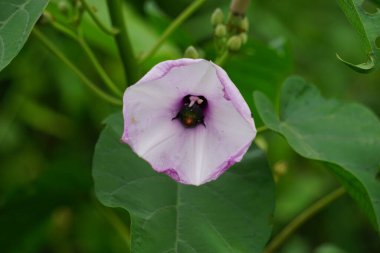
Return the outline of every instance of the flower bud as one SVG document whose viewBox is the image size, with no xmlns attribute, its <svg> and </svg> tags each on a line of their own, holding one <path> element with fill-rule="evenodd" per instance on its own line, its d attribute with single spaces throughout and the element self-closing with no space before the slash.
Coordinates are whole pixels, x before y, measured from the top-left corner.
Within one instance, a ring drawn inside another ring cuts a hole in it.
<svg viewBox="0 0 380 253">
<path fill-rule="evenodd" d="M 217 8 L 212 14 L 211 18 L 211 22 L 213 26 L 215 26 L 219 24 L 222 24 L 224 21 L 224 15 L 221 9 L 219 8 Z"/>
<path fill-rule="evenodd" d="M 232 0 L 230 5 L 230 9 L 233 14 L 239 16 L 244 16 L 246 13 L 248 9 L 250 2 L 250 0 Z"/>
<path fill-rule="evenodd" d="M 215 28 L 214 33 L 216 37 L 223 37 L 227 34 L 227 30 L 225 25 L 221 24 L 218 24 Z"/>
<path fill-rule="evenodd" d="M 192 46 L 190 46 L 185 50 L 184 55 L 185 58 L 190 58 L 195 59 L 199 58 L 199 54 L 197 50 Z"/>
<path fill-rule="evenodd" d="M 46 11 L 45 10 L 39 20 L 40 23 L 43 24 L 48 24 L 54 21 L 54 18 L 50 12 Z"/>
<path fill-rule="evenodd" d="M 75 5 L 75 8 L 79 11 L 84 11 L 84 7 L 82 3 L 83 2 L 77 1 Z"/>
<path fill-rule="evenodd" d="M 243 33 L 245 32 L 241 33 L 240 32 L 239 36 L 243 45 L 247 43 L 248 38 L 247 33 Z"/>
<path fill-rule="evenodd" d="M 240 24 L 240 28 L 245 32 L 247 32 L 249 29 L 249 21 L 247 17 L 245 17 L 241 20 Z"/>
<path fill-rule="evenodd" d="M 288 171 L 288 165 L 286 161 L 277 161 L 273 166 L 274 178 L 275 182 L 278 182 L 280 178 L 284 176 Z"/>
<path fill-rule="evenodd" d="M 231 51 L 237 51 L 241 48 L 242 42 L 241 38 L 239 38 L 241 37 L 236 35 L 231 37 L 230 37 L 228 41 L 227 42 L 228 49 Z"/>
<path fill-rule="evenodd" d="M 69 5 L 66 0 L 61 0 L 60 2 L 59 0 L 58 7 L 59 11 L 64 14 L 66 15 L 68 13 L 69 9 Z"/>
</svg>

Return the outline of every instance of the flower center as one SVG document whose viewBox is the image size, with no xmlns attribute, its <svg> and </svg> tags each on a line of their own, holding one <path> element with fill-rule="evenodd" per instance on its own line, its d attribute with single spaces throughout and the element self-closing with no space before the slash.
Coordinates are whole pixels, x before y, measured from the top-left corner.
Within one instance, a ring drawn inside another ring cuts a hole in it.
<svg viewBox="0 0 380 253">
<path fill-rule="evenodd" d="M 179 119 L 185 128 L 192 128 L 198 125 L 199 124 L 203 124 L 205 127 L 204 120 L 204 111 L 207 105 L 207 101 L 205 97 L 201 96 L 198 96 L 188 95 L 183 98 L 183 104 L 180 110 L 177 115 L 174 119 Z"/>
</svg>

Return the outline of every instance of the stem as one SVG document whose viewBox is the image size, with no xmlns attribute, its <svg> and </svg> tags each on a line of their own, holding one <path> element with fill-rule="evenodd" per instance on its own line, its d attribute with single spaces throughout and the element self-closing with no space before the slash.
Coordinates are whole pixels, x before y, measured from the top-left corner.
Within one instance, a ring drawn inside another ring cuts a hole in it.
<svg viewBox="0 0 380 253">
<path fill-rule="evenodd" d="M 52 27 L 58 31 L 64 34 L 72 39 L 76 41 L 78 40 L 78 38 L 76 34 L 74 32 L 63 25 L 57 22 L 51 22 Z"/>
<path fill-rule="evenodd" d="M 53 22 L 52 24 L 53 28 L 54 28 L 59 31 L 66 35 L 75 41 L 79 43 L 79 44 L 85 52 L 94 66 L 96 70 L 102 79 L 108 87 L 116 96 L 121 97 L 122 93 L 116 85 L 111 79 L 97 59 L 95 55 L 89 46 L 86 42 L 81 32 L 79 30 L 78 35 L 66 27 L 61 24 L 57 22 Z"/>
<path fill-rule="evenodd" d="M 206 0 L 196 0 L 184 10 L 167 28 L 162 34 L 161 36 L 152 48 L 141 57 L 140 62 L 141 63 L 145 62 L 148 59 L 156 53 L 156 52 L 161 46 L 164 42 L 181 24 L 199 8 L 205 1 Z"/>
<path fill-rule="evenodd" d="M 109 88 L 116 95 L 120 97 L 122 96 L 122 92 L 119 89 L 114 83 L 108 75 L 102 66 L 99 62 L 91 49 L 85 40 L 82 34 L 80 32 L 78 35 L 78 41 L 81 46 L 90 59 L 98 73 Z"/>
<path fill-rule="evenodd" d="M 75 73 L 76 73 L 86 86 L 96 94 L 103 99 L 115 105 L 122 105 L 120 99 L 114 97 L 107 94 L 96 86 L 92 81 L 87 78 L 87 76 L 82 73 L 62 52 L 46 37 L 36 28 L 33 28 L 33 33 L 49 50 L 61 60 Z"/>
<path fill-rule="evenodd" d="M 97 17 L 94 11 L 91 7 L 87 2 L 86 0 L 79 0 L 82 4 L 93 20 L 103 32 L 107 33 L 105 34 L 113 35 L 117 34 L 119 31 L 118 29 L 112 28 L 114 27 L 109 28 Z"/>
<path fill-rule="evenodd" d="M 218 66 L 222 66 L 225 62 L 227 59 L 229 55 L 229 54 L 228 50 L 224 50 L 226 51 L 219 57 L 215 59 L 215 64 L 220 65 Z"/>
<path fill-rule="evenodd" d="M 123 64 L 127 84 L 131 84 L 137 81 L 139 75 L 137 63 L 127 31 L 125 22 L 123 14 L 123 5 L 121 4 L 121 0 L 107 0 L 108 7 L 112 25 L 118 29 L 119 33 L 115 35 L 115 38 L 121 60 Z"/>
<path fill-rule="evenodd" d="M 257 133 L 261 133 L 266 131 L 270 129 L 266 126 L 262 126 L 256 129 L 257 131 Z"/>
<path fill-rule="evenodd" d="M 321 199 L 316 202 L 311 206 L 305 210 L 294 219 L 269 243 L 263 253 L 273 253 L 277 249 L 303 224 L 317 213 L 322 209 L 340 197 L 346 192 L 344 188 L 341 187 L 328 194 Z"/>
</svg>

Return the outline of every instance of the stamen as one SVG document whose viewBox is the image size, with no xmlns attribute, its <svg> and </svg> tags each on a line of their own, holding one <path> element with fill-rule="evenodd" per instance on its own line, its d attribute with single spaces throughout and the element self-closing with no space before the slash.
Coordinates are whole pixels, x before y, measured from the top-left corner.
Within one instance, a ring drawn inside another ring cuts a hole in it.
<svg viewBox="0 0 380 253">
<path fill-rule="evenodd" d="M 200 99 L 196 96 L 190 96 L 189 98 L 190 102 L 189 107 L 192 107 L 193 106 L 195 102 L 197 102 L 198 99 Z"/>
<path fill-rule="evenodd" d="M 207 101 L 205 97 L 201 96 L 188 95 L 183 98 L 183 104 L 177 115 L 171 120 L 178 119 L 179 119 L 185 128 L 191 128 L 195 127 L 199 124 L 201 124 L 205 126 L 204 119 L 204 111 L 207 106 Z"/>
</svg>

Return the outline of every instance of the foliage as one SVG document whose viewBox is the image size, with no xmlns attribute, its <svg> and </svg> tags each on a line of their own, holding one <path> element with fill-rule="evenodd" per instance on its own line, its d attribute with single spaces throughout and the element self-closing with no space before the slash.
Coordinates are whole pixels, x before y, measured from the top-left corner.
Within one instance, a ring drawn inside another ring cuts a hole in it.
<svg viewBox="0 0 380 253">
<path fill-rule="evenodd" d="M 240 34 L 239 18 L 232 23 L 227 17 L 230 1 L 183 0 L 174 5 L 162 0 L 148 1 L 50 0 L 6 0 L 0 2 L 0 187 L 0 248 L 2 252 L 235 252 L 377 252 L 380 247 L 379 233 L 380 223 L 380 131 L 379 70 L 379 22 L 378 1 L 349 0 L 327 1 L 253 1 L 247 13 L 251 29 Z M 258 131 L 258 135 L 248 154 L 216 181 L 197 187 L 178 184 L 166 176 L 156 173 L 125 144 L 120 143 L 122 128 L 121 107 L 123 90 L 161 60 L 180 58 L 188 45 L 193 45 L 198 55 L 222 65 L 239 89 L 251 109 Z M 221 8 L 226 16 L 220 25 L 225 25 L 226 33 L 216 39 L 210 17 L 215 8 Z M 363 45 L 369 61 L 358 65 L 342 60 L 349 68 L 335 59 L 334 52 L 355 63 L 361 61 Z M 230 52 L 226 43 L 231 37 L 241 40 L 237 52 Z M 341 186 L 349 193 L 345 196 L 328 194 Z M 287 77 L 294 73 L 306 77 Z M 316 86 L 304 80 L 313 80 Z"/>
<path fill-rule="evenodd" d="M 16 56 L 24 45 L 34 25 L 46 6 L 48 2 L 47 0 L 35 0 L 37 1 L 27 0 L 20 1 L 14 0 L 10 1 L 0 2 L 0 71 Z"/>
<path fill-rule="evenodd" d="M 366 63 L 355 65 L 343 60 L 338 56 L 341 61 L 356 71 L 361 72 L 366 72 L 370 71 L 379 66 L 380 49 L 377 41 L 380 37 L 380 14 L 377 7 L 375 13 L 368 13 L 364 7 L 364 0 L 338 0 L 339 5 L 351 23 L 357 31 L 359 33 L 360 37 L 363 42 L 364 48 L 368 55 L 368 59 Z"/>
<path fill-rule="evenodd" d="M 261 92 L 255 92 L 255 101 L 259 112 L 265 124 L 271 129 L 283 135 L 294 150 L 306 158 L 328 162 L 332 171 L 342 183 L 368 215 L 376 229 L 379 230 L 380 207 L 378 199 L 380 198 L 380 185 L 376 177 L 380 163 L 379 151 L 380 147 L 380 121 L 371 111 L 359 104 L 342 104 L 334 100 L 326 100 L 321 97 L 318 90 L 313 86 L 305 82 L 301 77 L 291 77 L 285 81 L 281 96 L 280 119 L 276 116 L 273 106 L 268 99 Z M 357 135 L 358 131 L 362 134 Z"/>
<path fill-rule="evenodd" d="M 124 208 L 130 212 L 132 225 L 131 231 L 134 236 L 132 241 L 131 250 L 135 252 L 194 252 L 230 252 L 234 250 L 245 252 L 261 252 L 271 231 L 271 220 L 273 209 L 274 188 L 268 165 L 264 155 L 259 150 L 252 150 L 246 157 L 245 161 L 236 165 L 218 180 L 199 187 L 178 184 L 165 175 L 161 175 L 153 171 L 148 164 L 135 155 L 129 147 L 120 143 L 120 138 L 123 127 L 121 114 L 116 114 L 107 119 L 106 127 L 97 144 L 94 157 L 94 176 L 96 193 L 101 202 L 108 206 Z M 164 228 L 161 232 L 157 233 L 160 228 Z"/>
</svg>

